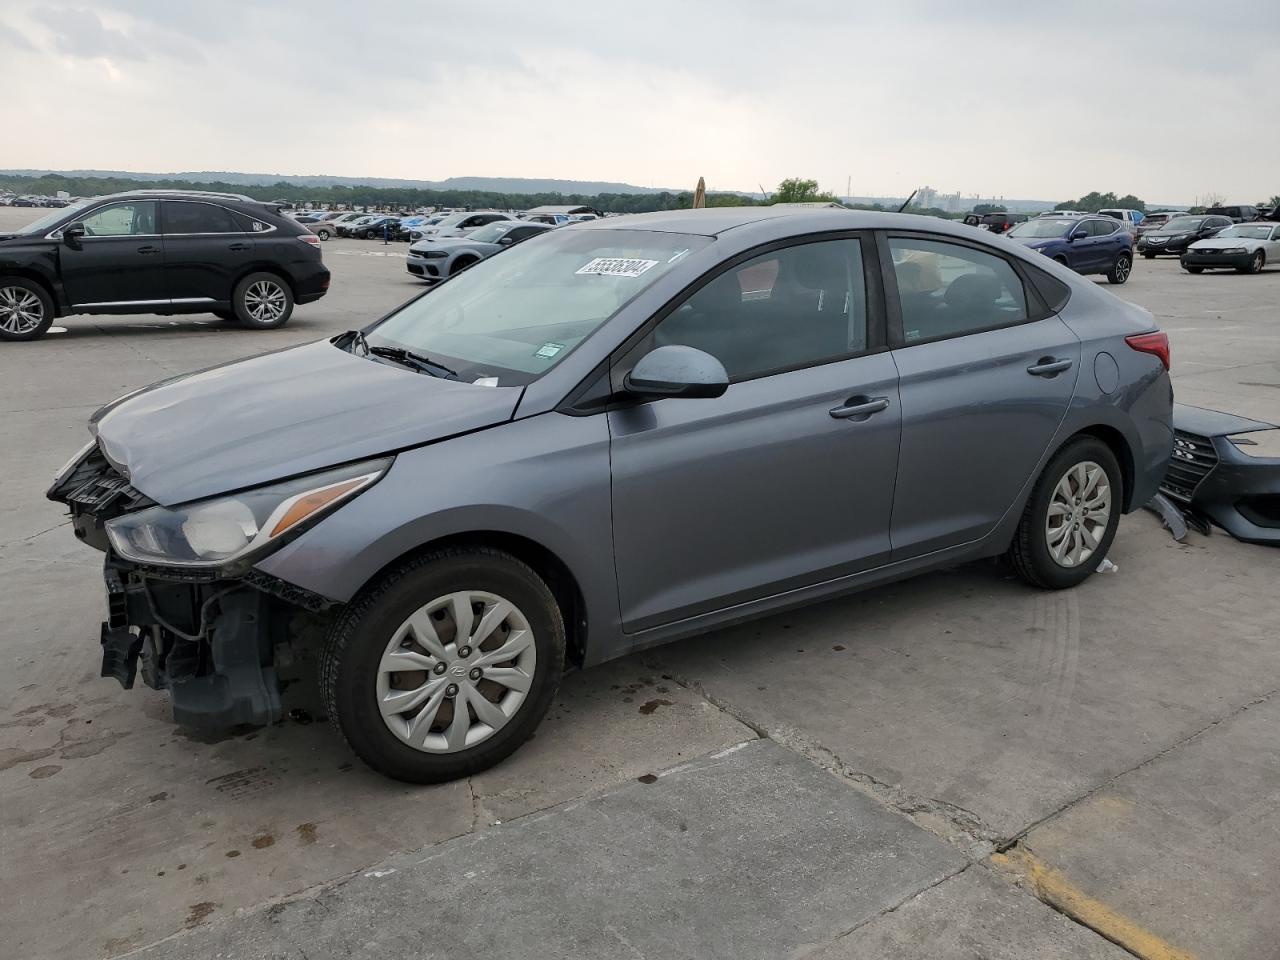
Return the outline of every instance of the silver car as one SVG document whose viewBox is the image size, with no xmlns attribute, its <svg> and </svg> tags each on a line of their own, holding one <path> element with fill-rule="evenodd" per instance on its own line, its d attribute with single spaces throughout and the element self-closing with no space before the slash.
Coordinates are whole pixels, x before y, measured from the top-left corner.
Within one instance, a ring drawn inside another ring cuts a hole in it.
<svg viewBox="0 0 1280 960">
<path fill-rule="evenodd" d="M 1168 342 L 1148 314 L 1022 246 L 937 219 L 872 212 L 710 208 L 581 223 L 477 263 L 363 329 L 164 382 L 112 402 L 91 417 L 92 440 L 57 475 L 48 496 L 69 506 L 77 539 L 104 551 L 108 617 L 101 627 L 102 674 L 170 691 L 176 720 L 204 726 L 271 722 L 282 716 L 281 686 L 317 657 L 326 711 L 368 765 L 402 781 L 431 782 L 472 774 L 510 755 L 540 723 L 567 665 L 586 666 L 734 623 L 972 559 L 1002 555 L 1029 584 L 1054 589 L 1079 585 L 1105 558 L 1121 517 L 1153 496 L 1173 446 Z"/>
<path fill-rule="evenodd" d="M 464 237 L 432 237 L 412 243 L 406 259 L 406 270 L 416 277 L 431 282 L 446 278 L 507 247 L 553 229 L 545 224 L 508 220 L 501 220 L 477 228 Z"/>
<path fill-rule="evenodd" d="M 450 214 L 412 231 L 410 235 L 411 241 L 416 241 L 429 237 L 451 237 L 462 236 L 479 227 L 497 221 L 514 220 L 514 216 L 496 211 L 473 211 Z"/>
</svg>

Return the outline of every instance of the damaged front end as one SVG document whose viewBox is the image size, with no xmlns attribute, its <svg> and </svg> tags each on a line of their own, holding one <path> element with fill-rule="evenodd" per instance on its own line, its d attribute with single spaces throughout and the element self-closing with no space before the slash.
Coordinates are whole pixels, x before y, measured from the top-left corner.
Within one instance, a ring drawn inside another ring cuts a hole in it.
<svg viewBox="0 0 1280 960">
<path fill-rule="evenodd" d="M 304 531 L 334 508 L 378 480 L 389 461 L 357 464 L 248 491 L 175 506 L 160 505 L 132 486 L 126 469 L 110 461 L 97 444 L 90 444 L 62 469 L 47 493 L 50 499 L 68 505 L 76 538 L 105 553 L 104 572 L 108 615 L 101 627 L 102 677 L 114 677 L 128 690 L 140 674 L 146 686 L 170 692 L 176 723 L 206 728 L 271 724 L 282 717 L 280 670 L 295 663 L 293 639 L 314 627 L 334 603 L 326 598 L 270 576 L 252 566 L 258 559 Z"/>
<path fill-rule="evenodd" d="M 1174 450 L 1160 490 L 1193 521 L 1202 518 L 1226 530 L 1239 540 L 1280 546 L 1280 427 L 1274 424 L 1177 403 L 1172 414 L 1175 433 Z"/>
</svg>

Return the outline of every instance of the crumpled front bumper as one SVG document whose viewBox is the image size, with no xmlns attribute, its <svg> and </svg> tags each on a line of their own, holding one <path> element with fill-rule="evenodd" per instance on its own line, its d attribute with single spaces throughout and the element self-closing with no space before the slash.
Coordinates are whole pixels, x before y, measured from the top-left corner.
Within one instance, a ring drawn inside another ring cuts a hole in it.
<svg viewBox="0 0 1280 960">
<path fill-rule="evenodd" d="M 1202 514 L 1240 540 L 1261 544 L 1280 545 L 1280 458 L 1253 457 L 1241 451 L 1228 436 L 1280 428 L 1272 424 L 1176 403 L 1174 410 L 1175 446 L 1168 470 L 1161 485 L 1161 491 L 1183 506 Z"/>
</svg>

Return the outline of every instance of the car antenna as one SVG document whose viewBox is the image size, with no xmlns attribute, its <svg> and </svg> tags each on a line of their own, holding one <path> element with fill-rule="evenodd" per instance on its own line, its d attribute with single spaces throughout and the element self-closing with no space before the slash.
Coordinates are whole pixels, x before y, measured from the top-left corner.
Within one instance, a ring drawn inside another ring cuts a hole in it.
<svg viewBox="0 0 1280 960">
<path fill-rule="evenodd" d="M 919 187 L 913 191 L 910 195 L 897 210 L 898 213 L 902 213 L 909 205 L 919 191 Z"/>
</svg>

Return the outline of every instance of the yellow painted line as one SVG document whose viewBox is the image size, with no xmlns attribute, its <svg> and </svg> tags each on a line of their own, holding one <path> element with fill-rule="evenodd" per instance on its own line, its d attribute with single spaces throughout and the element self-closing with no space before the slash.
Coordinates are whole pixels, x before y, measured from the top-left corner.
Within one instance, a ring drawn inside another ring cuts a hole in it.
<svg viewBox="0 0 1280 960">
<path fill-rule="evenodd" d="M 993 854 L 990 859 L 996 866 L 1020 875 L 1027 879 L 1040 900 L 1095 931 L 1144 960 L 1196 960 L 1193 954 L 1172 945 L 1071 883 L 1061 872 L 1044 864 L 1027 849 L 1019 845 L 1004 853 Z"/>
</svg>

